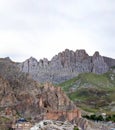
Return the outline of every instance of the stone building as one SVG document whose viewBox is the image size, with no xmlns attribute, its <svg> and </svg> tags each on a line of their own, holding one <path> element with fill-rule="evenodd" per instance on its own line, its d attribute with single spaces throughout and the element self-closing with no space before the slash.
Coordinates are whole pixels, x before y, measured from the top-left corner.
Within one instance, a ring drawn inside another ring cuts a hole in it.
<svg viewBox="0 0 115 130">
<path fill-rule="evenodd" d="M 69 121 L 70 121 L 77 117 L 77 118 L 81 118 L 81 114 L 80 110 L 76 109 L 75 110 L 63 111 L 49 111 L 44 115 L 44 119 L 51 120 L 59 120 L 60 118 L 64 118 Z"/>
<path fill-rule="evenodd" d="M 30 129 L 32 126 L 32 124 L 24 119 L 25 118 L 23 118 L 19 119 L 18 121 L 15 121 L 17 122 L 12 124 L 12 129 L 15 130 L 30 130 Z"/>
</svg>

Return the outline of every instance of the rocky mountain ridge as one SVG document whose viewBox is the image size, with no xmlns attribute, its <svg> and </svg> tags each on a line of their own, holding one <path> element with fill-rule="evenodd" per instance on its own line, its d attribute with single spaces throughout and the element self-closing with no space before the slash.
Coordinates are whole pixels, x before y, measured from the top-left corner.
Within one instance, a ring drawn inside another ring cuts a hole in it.
<svg viewBox="0 0 115 130">
<path fill-rule="evenodd" d="M 36 80 L 40 82 L 46 82 L 46 81 L 54 83 L 60 83 L 72 78 L 76 76 L 81 73 L 90 72 L 98 74 L 101 74 L 106 72 L 113 66 L 115 66 L 115 59 L 110 58 L 101 56 L 99 53 L 100 52 L 95 52 L 93 56 L 89 56 L 86 52 L 85 50 L 76 50 L 75 52 L 71 50 L 66 49 L 66 50 L 56 55 L 49 61 L 45 58 L 44 59 L 39 61 L 39 62 L 34 58 L 32 57 L 23 62 L 18 64 L 18 66 L 22 72 L 24 72 L 28 73 Z"/>
<path fill-rule="evenodd" d="M 32 120 L 37 121 L 41 120 L 47 117 L 50 119 L 52 116 L 52 112 L 56 119 L 65 119 L 61 116 L 60 118 L 60 113 L 63 113 L 64 117 L 67 116 L 69 120 L 75 117 L 74 111 L 76 115 L 80 115 L 79 111 L 77 111 L 76 112 L 76 107 L 73 103 L 66 95 L 62 90 L 60 87 L 55 87 L 51 84 L 50 83 L 42 84 L 37 81 L 39 81 L 38 76 L 42 79 L 41 82 L 52 81 L 57 83 L 72 77 L 73 76 L 83 72 L 93 70 L 90 72 L 95 72 L 95 70 L 98 74 L 103 73 L 110 69 L 110 67 L 114 66 L 114 60 L 112 59 L 100 56 L 98 52 L 95 53 L 94 58 L 89 56 L 88 55 L 84 50 L 80 50 L 75 52 L 67 50 L 63 52 L 58 54 L 57 56 L 53 57 L 51 61 L 46 60 L 48 59 L 40 60 L 39 63 L 36 59 L 32 58 L 23 63 L 17 63 L 13 62 L 8 58 L 0 58 L 0 127 L 2 126 L 1 123 L 6 125 L 5 123 L 22 116 L 28 118 Z M 92 63 L 95 63 L 95 67 L 93 69 L 92 67 Z M 52 110 L 57 110 L 53 112 Z M 72 118 L 73 113 L 74 115 Z M 77 55 L 77 60 L 76 58 Z M 39 70 L 38 68 L 39 65 Z M 53 74 L 53 79 L 52 77 Z M 35 80 L 32 79 L 34 78 Z M 81 123 L 82 124 L 83 120 Z"/>
</svg>

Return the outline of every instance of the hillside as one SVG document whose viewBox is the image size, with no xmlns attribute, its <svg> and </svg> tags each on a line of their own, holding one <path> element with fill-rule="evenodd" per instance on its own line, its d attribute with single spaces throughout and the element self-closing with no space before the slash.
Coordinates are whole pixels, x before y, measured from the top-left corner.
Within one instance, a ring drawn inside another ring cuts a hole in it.
<svg viewBox="0 0 115 130">
<path fill-rule="evenodd" d="M 1 58 L 0 61 L 0 129 L 2 129 L 1 126 L 4 125 L 6 126 L 9 122 L 11 126 L 11 122 L 19 118 L 19 117 L 23 117 L 27 119 L 31 119 L 32 121 L 36 121 L 41 120 L 44 118 L 46 113 L 50 114 L 49 111 L 67 111 L 76 109 L 75 105 L 73 103 L 59 87 L 55 88 L 52 84 L 49 83 L 41 84 L 36 81 L 32 79 L 32 77 L 25 73 L 21 72 L 20 71 L 16 64 L 17 63 L 12 62 L 9 58 L 4 58 L 6 59 Z M 57 116 L 56 114 L 57 119 L 61 116 L 57 114 Z"/>
<path fill-rule="evenodd" d="M 31 58 L 25 62 L 21 63 L 17 63 L 10 60 L 10 58 L 0 58 L 0 126 L 9 128 L 8 123 L 12 124 L 11 123 L 20 117 L 25 117 L 25 118 L 34 122 L 39 121 L 43 119 L 47 119 L 65 120 L 69 119 L 70 120 L 81 117 L 81 113 L 76 106 L 80 107 L 86 111 L 97 112 L 97 111 L 115 113 L 115 80 L 114 59 L 104 57 L 100 56 L 98 52 L 94 53 L 93 57 L 88 56 L 84 50 L 80 50 L 75 52 L 67 50 L 61 53 L 56 56 L 50 62 L 46 60 L 38 62 L 35 59 Z M 47 81 L 51 81 L 57 84 L 63 88 L 53 86 L 52 83 L 48 83 Z M 85 125 L 86 121 L 82 118 L 82 123 L 80 120 L 80 125 Z M 42 78 L 44 80 L 40 80 L 38 77 Z M 63 81 L 66 81 L 60 84 L 58 84 Z M 66 91 L 67 95 L 63 92 Z M 67 94 L 69 97 L 68 99 Z"/>
<path fill-rule="evenodd" d="M 85 110 L 91 112 L 99 112 L 115 113 L 115 73 L 112 72 L 114 71 L 111 71 L 104 74 L 98 75 L 93 73 L 89 73 L 79 74 L 80 75 L 76 77 L 60 84 L 59 84 L 65 92 L 66 92 L 70 99 L 74 101 L 78 107 L 80 107 Z"/>
<path fill-rule="evenodd" d="M 75 123 L 80 127 L 84 129 L 91 127 L 92 130 L 95 125 L 94 123 L 90 124 L 86 119 L 82 118 L 81 117 L 81 111 L 77 108 L 76 108 L 75 104 L 71 101 L 60 87 L 55 87 L 50 83 L 48 83 L 42 84 L 32 79 L 32 77 L 27 73 L 21 72 L 17 65 L 17 63 L 13 62 L 8 58 L 1 58 L 0 61 L 0 130 L 7 130 L 11 129 L 11 124 L 17 122 L 18 119 L 22 117 L 26 118 L 29 121 L 34 122 L 32 123 L 38 122 L 45 119 L 53 120 L 66 121 L 66 120 L 71 121 Z"/>
</svg>

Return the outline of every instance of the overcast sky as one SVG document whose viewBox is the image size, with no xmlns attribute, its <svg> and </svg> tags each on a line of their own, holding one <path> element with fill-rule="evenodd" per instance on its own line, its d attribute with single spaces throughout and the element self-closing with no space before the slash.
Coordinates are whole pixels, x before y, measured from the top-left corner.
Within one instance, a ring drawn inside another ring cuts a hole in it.
<svg viewBox="0 0 115 130">
<path fill-rule="evenodd" d="M 78 49 L 85 49 L 88 54 L 92 56 L 95 51 L 99 51 L 101 55 L 110 57 L 115 58 L 115 0 L 0 0 L 0 57 L 5 57 L 9 56 L 12 60 L 17 61 L 23 61 L 32 56 L 39 60 L 45 57 L 50 60 L 54 55 L 61 51 L 63 51 L 67 48 L 74 51 Z"/>
</svg>

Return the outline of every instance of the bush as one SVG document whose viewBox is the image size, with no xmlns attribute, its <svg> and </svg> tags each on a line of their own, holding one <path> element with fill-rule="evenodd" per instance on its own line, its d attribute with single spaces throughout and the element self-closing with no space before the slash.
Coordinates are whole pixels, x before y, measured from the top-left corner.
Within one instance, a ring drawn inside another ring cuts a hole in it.
<svg viewBox="0 0 115 130">
<path fill-rule="evenodd" d="M 75 125 L 74 130 L 79 130 Z"/>
</svg>

